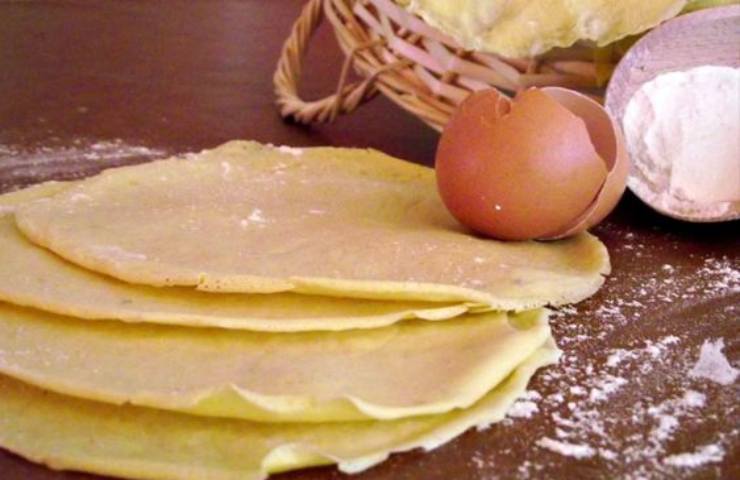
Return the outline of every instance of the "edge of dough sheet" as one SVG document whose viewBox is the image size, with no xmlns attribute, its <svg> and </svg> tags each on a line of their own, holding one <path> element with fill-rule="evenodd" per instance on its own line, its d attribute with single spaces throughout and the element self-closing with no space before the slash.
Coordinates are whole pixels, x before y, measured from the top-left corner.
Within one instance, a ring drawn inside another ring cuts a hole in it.
<svg viewBox="0 0 740 480">
<path fill-rule="evenodd" d="M 16 190 L 0 194 L 0 215 L 14 213 L 17 208 L 26 203 L 42 198 L 52 196 L 65 190 L 77 182 L 53 181 L 47 181 Z"/>
<path fill-rule="evenodd" d="M 487 292 L 458 286 L 423 282 L 407 282 L 352 280 L 318 277 L 302 277 L 294 276 L 284 280 L 270 278 L 249 276 L 215 277 L 201 273 L 195 286 L 199 290 L 213 292 L 233 293 L 246 292 L 255 285 L 257 289 L 265 287 L 267 293 L 290 291 L 306 294 L 380 300 L 424 301 L 435 302 L 461 302 L 470 304 L 473 311 L 493 310 L 522 311 L 545 306 L 560 306 L 581 301 L 595 294 L 605 282 L 605 277 L 611 273 L 610 259 L 606 246 L 592 234 L 585 232 L 577 235 L 577 240 L 590 242 L 597 248 L 591 262 L 599 267 L 593 273 L 590 283 L 578 288 L 571 289 L 555 298 L 547 300 L 533 299 L 526 301 L 516 298 L 507 298 Z M 567 283 L 571 276 L 562 275 L 561 284 Z M 579 284 L 583 283 L 583 277 L 573 276 Z M 570 241 L 576 241 L 576 237 L 571 237 Z"/>
<path fill-rule="evenodd" d="M 390 420 L 442 413 L 469 407 L 507 377 L 523 360 L 552 339 L 547 310 L 541 309 L 510 315 L 504 320 L 511 330 L 521 332 L 516 342 L 510 341 L 504 354 L 493 355 L 470 367 L 455 389 L 447 393 L 447 397 L 412 405 L 385 405 L 368 401 L 351 394 L 324 399 L 302 395 L 284 395 L 264 394 L 230 384 L 215 388 L 166 393 L 152 389 L 132 392 L 114 389 L 103 389 L 94 383 L 76 378 L 63 378 L 35 370 L 13 360 L 12 350 L 20 347 L 9 345 L 7 353 L 0 347 L 0 373 L 15 378 L 28 384 L 64 395 L 117 405 L 127 404 L 210 417 L 236 418 L 259 422 L 338 422 L 372 420 Z M 11 310 L 5 314 L 16 319 L 11 322 L 33 321 L 34 311 Z M 26 336 L 30 338 L 34 334 L 32 329 Z M 63 335 L 64 331 L 60 330 L 57 335 Z M 3 307 L 0 303 L 0 315 Z"/>
<path fill-rule="evenodd" d="M 140 303 L 118 303 L 114 306 L 101 304 L 93 299 L 87 302 L 72 302 L 69 297 L 38 296 L 25 291 L 16 284 L 0 285 L 0 300 L 57 314 L 93 320 L 112 319 L 135 323 L 142 322 L 199 327 L 213 327 L 271 332 L 334 331 L 383 327 L 405 320 L 418 319 L 432 321 L 446 320 L 471 311 L 481 311 L 480 305 L 468 303 L 456 305 L 440 305 L 436 302 L 422 308 L 402 308 L 384 313 L 319 317 L 301 317 L 271 318 L 249 317 L 242 314 L 233 316 L 212 314 L 194 313 L 185 306 L 181 311 L 155 311 L 150 304 L 144 304 L 148 309 L 142 308 Z M 26 260 L 41 268 L 47 268 L 50 273 L 55 266 L 71 273 L 70 282 L 88 283 L 92 295 L 103 290 L 106 295 L 115 290 L 122 298 L 135 299 L 143 292 L 150 300 L 155 292 L 158 298 L 167 297 L 166 292 L 170 287 L 159 288 L 145 285 L 134 285 L 79 267 L 32 243 L 18 231 L 12 218 L 12 213 L 18 206 L 66 190 L 72 183 L 48 182 L 0 196 L 0 241 L 3 247 L 0 251 L 0 259 L 5 255 L 10 255 L 12 261 L 31 250 L 34 257 Z M 174 304 L 183 303 L 182 289 L 177 293 L 172 289 L 170 297 L 163 299 L 164 303 Z M 65 283 L 61 278 L 52 288 L 64 288 Z M 4 236 L 1 231 L 6 228 L 11 228 L 16 232 Z M 281 295 L 275 294 L 274 302 L 282 302 Z M 211 301 L 217 298 L 208 294 L 194 293 L 211 297 Z M 11 235 L 18 235 L 18 243 Z"/>
<path fill-rule="evenodd" d="M 503 419 L 511 405 L 523 394 L 530 379 L 538 368 L 557 362 L 560 353 L 553 343 L 538 350 L 522 363 L 510 377 L 470 408 L 441 415 L 386 422 L 370 422 L 303 426 L 279 425 L 256 426 L 249 422 L 230 420 L 205 421 L 197 417 L 130 406 L 117 407 L 84 400 L 72 399 L 0 378 L 0 408 L 11 413 L 0 419 L 0 445 L 15 454 L 58 470 L 75 470 L 105 475 L 156 480 L 174 478 L 185 480 L 264 480 L 269 474 L 334 463 L 345 473 L 357 473 L 384 461 L 390 454 L 420 448 L 432 450 L 453 439 L 472 427 L 483 428 Z M 244 449 L 260 442 L 269 442 L 273 445 L 259 445 L 259 452 Z M 56 429 L 51 438 L 47 435 L 49 422 L 54 422 Z M 192 441 L 198 445 L 193 453 Z"/>
<path fill-rule="evenodd" d="M 152 273 L 150 269 L 136 263 L 123 267 L 115 262 L 101 262 L 84 250 L 52 236 L 44 235 L 33 221 L 28 221 L 21 206 L 15 218 L 18 228 L 33 242 L 81 266 L 131 283 L 158 286 L 173 286 L 194 287 L 199 290 L 217 293 L 271 293 L 292 292 L 315 295 L 383 300 L 472 303 L 475 311 L 488 309 L 518 311 L 547 306 L 558 306 L 580 301 L 593 295 L 603 284 L 611 269 L 607 248 L 591 233 L 583 233 L 559 242 L 583 242 L 591 244 L 592 251 L 587 261 L 590 268 L 586 274 L 559 274 L 551 282 L 563 286 L 572 282 L 576 287 L 567 289 L 562 287 L 559 293 L 545 298 L 534 296 L 527 298 L 510 297 L 481 290 L 440 283 L 337 279 L 314 276 L 289 276 L 284 278 L 250 275 L 216 275 L 190 270 L 168 271 L 168 282 L 164 284 L 160 275 Z M 369 171 L 382 171 L 385 164 L 394 165 L 399 171 L 403 181 L 413 181 L 432 178 L 433 169 L 398 160 L 383 153 L 368 149 L 362 151 L 375 153 L 375 163 L 361 165 Z M 232 149 L 244 151 L 278 148 L 249 141 L 233 141 L 201 153 L 199 159 L 186 161 L 206 161 L 214 155 L 219 155 Z M 106 170 L 101 175 L 108 175 L 111 171 L 141 168 L 141 165 Z M 175 157 L 158 162 L 184 161 Z M 313 147 L 315 149 L 326 150 L 332 147 Z M 352 161 L 352 157 L 348 156 L 341 161 Z M 362 160 L 354 160 L 358 165 Z"/>
</svg>

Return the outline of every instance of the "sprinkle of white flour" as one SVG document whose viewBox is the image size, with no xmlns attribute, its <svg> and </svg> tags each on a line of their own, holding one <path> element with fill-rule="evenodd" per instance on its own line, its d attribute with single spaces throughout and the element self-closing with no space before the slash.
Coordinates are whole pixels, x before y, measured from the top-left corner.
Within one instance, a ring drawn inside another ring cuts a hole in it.
<svg viewBox="0 0 740 480">
<path fill-rule="evenodd" d="M 717 465 L 720 450 L 728 452 L 724 457 L 724 463 L 740 437 L 740 431 L 717 416 L 720 411 L 728 418 L 735 413 L 729 406 L 736 396 L 732 388 L 716 388 L 703 378 L 688 375 L 697 362 L 703 337 L 696 337 L 698 331 L 672 328 L 669 322 L 653 323 L 658 329 L 653 336 L 633 335 L 648 318 L 652 322 L 657 311 L 669 316 L 683 305 L 712 300 L 723 306 L 723 323 L 739 310 L 730 297 L 740 291 L 740 260 L 729 256 L 691 255 L 688 262 L 675 261 L 664 255 L 658 256 L 649 245 L 641 243 L 636 235 L 606 224 L 599 227 L 600 231 L 611 236 L 615 255 L 633 266 L 627 274 L 623 269 L 607 280 L 603 298 L 593 307 L 583 304 L 556 309 L 549 318 L 557 341 L 565 352 L 559 364 L 541 372 L 536 389 L 543 394 L 542 400 L 525 399 L 537 405 L 536 417 L 548 423 L 546 429 L 530 433 L 529 443 L 575 459 L 580 454 L 583 460 L 598 461 L 597 475 L 628 480 L 657 480 L 681 477 L 713 478 L 726 475 L 725 468 Z M 513 477 L 525 479 L 548 478 L 552 468 L 561 463 L 539 455 L 522 462 Z M 677 253 L 678 239 L 666 234 L 664 247 Z M 708 337 L 715 350 L 720 350 L 716 334 Z M 696 431 L 708 432 L 711 436 L 693 436 Z M 524 420 L 508 418 L 508 426 Z M 722 360 L 735 360 L 729 353 Z"/>
<path fill-rule="evenodd" d="M 710 444 L 701 447 L 692 453 L 684 453 L 667 456 L 662 462 L 666 465 L 682 468 L 694 468 L 709 463 L 713 463 L 722 461 L 726 452 L 720 445 L 714 444 Z"/>
<path fill-rule="evenodd" d="M 62 140 L 53 136 L 48 143 L 40 145 L 0 145 L 0 176 L 10 180 L 0 182 L 0 189 L 9 190 L 19 185 L 19 180 L 23 183 L 34 183 L 46 180 L 62 178 L 69 179 L 82 178 L 106 168 L 136 161 L 166 157 L 170 153 L 166 150 L 128 143 L 122 139 L 102 140 L 82 138 Z"/>
<path fill-rule="evenodd" d="M 112 260 L 131 261 L 142 261 L 147 260 L 147 255 L 140 253 L 127 251 L 116 245 L 107 245 L 103 246 L 94 246 L 94 252 Z"/>
<path fill-rule="evenodd" d="M 282 145 L 276 148 L 283 153 L 289 154 L 295 156 L 299 156 L 303 154 L 303 149 L 299 148 Z"/>
<path fill-rule="evenodd" d="M 102 162 L 109 160 L 118 160 L 136 157 L 160 157 L 166 155 L 166 151 L 159 149 L 129 144 L 120 139 L 92 141 L 87 139 L 76 139 L 71 146 L 67 145 L 58 147 L 52 146 L 41 146 L 30 149 L 26 147 L 17 147 L 9 145 L 0 145 L 0 156 L 3 162 L 3 167 L 24 166 L 40 166 L 55 163 L 63 163 L 83 158 L 87 160 L 98 160 Z"/>
<path fill-rule="evenodd" d="M 740 373 L 737 369 L 732 367 L 722 351 L 724 348 L 724 339 L 720 338 L 715 341 L 705 340 L 701 347 L 699 359 L 689 372 L 689 376 L 697 378 L 704 378 L 723 385 L 728 385 L 732 384 Z"/>
<path fill-rule="evenodd" d="M 73 194 L 72 194 L 70 198 L 70 199 L 74 204 L 74 202 L 87 201 L 91 200 L 91 196 L 81 193 L 77 192 Z"/>
<path fill-rule="evenodd" d="M 542 399 L 542 395 L 538 392 L 534 390 L 527 390 L 524 395 L 523 398 L 527 400 L 530 400 L 537 401 Z"/>
<path fill-rule="evenodd" d="M 230 174 L 232 169 L 231 165 L 228 162 L 225 161 L 221 162 L 222 174 L 223 178 L 228 180 L 230 178 Z"/>
<path fill-rule="evenodd" d="M 547 449 L 565 456 L 570 456 L 579 459 L 588 458 L 593 456 L 597 453 L 591 446 L 584 444 L 575 444 L 563 442 L 546 437 L 542 437 L 537 441 L 537 445 L 543 448 Z"/>
<path fill-rule="evenodd" d="M 682 397 L 667 400 L 657 405 L 649 407 L 646 412 L 658 424 L 651 430 L 651 438 L 654 448 L 662 447 L 663 442 L 672 438 L 675 432 L 680 426 L 680 418 L 687 416 L 694 410 L 705 406 L 705 394 L 691 390 L 687 390 Z"/>
<path fill-rule="evenodd" d="M 659 358 L 664 352 L 667 346 L 675 344 L 679 341 L 678 337 L 670 335 L 663 338 L 658 342 L 647 341 L 647 346 L 645 350 L 655 359 Z"/>
<path fill-rule="evenodd" d="M 692 390 L 687 390 L 684 394 L 683 400 L 682 401 L 683 405 L 689 408 L 699 408 L 704 407 L 706 401 L 706 397 L 703 393 Z"/>
<path fill-rule="evenodd" d="M 652 439 L 662 442 L 668 439 L 672 438 L 674 432 L 679 425 L 678 419 L 674 416 L 667 414 L 660 413 L 660 409 L 656 408 L 652 408 L 647 411 L 656 418 L 658 422 L 658 426 L 652 429 L 651 434 Z"/>
<path fill-rule="evenodd" d="M 611 367 L 615 367 L 624 361 L 628 359 L 632 359 L 635 357 L 635 353 L 630 350 L 620 349 L 616 349 L 607 359 L 606 366 Z"/>
<path fill-rule="evenodd" d="M 267 221 L 266 220 L 261 209 L 257 208 L 254 208 L 252 212 L 250 214 L 248 218 L 249 222 L 260 223 L 264 223 Z"/>
<path fill-rule="evenodd" d="M 507 417 L 520 418 L 529 418 L 539 411 L 537 403 L 535 403 L 543 398 L 540 393 L 534 390 L 527 390 L 524 395 L 511 406 L 507 413 Z"/>
<path fill-rule="evenodd" d="M 495 466 L 492 459 L 488 458 L 480 452 L 477 452 L 472 455 L 470 459 L 472 463 L 476 469 L 481 470 L 485 468 L 490 469 Z"/>
<path fill-rule="evenodd" d="M 592 387 L 589 394 L 589 400 L 592 402 L 599 402 L 607 400 L 609 396 L 618 390 L 624 385 L 629 382 L 624 378 L 611 375 L 607 375 L 598 381 L 596 386 Z"/>
<path fill-rule="evenodd" d="M 519 400 L 512 405 L 507 413 L 509 417 L 522 418 L 530 418 L 531 416 L 539 411 L 537 404 L 531 401 L 525 400 Z"/>
<path fill-rule="evenodd" d="M 579 385 L 575 385 L 570 387 L 570 393 L 573 395 L 578 396 L 582 396 L 587 394 L 587 393 L 586 389 Z"/>
</svg>

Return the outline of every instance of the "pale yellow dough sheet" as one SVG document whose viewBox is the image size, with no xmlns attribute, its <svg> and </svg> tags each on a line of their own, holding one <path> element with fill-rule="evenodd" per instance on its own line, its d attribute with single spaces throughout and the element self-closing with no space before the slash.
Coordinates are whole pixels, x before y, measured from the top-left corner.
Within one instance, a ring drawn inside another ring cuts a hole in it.
<svg viewBox="0 0 740 480">
<path fill-rule="evenodd" d="M 343 472 L 358 472 L 383 461 L 389 454 L 421 447 L 427 450 L 435 448 L 475 426 L 483 427 L 502 419 L 510 406 L 525 390 L 529 380 L 537 368 L 557 361 L 558 351 L 550 346 L 537 351 L 515 370 L 511 376 L 470 408 L 441 415 L 401 420 L 319 424 L 264 424 L 235 420 L 206 418 L 130 406 L 116 406 L 47 393 L 5 377 L 0 378 L 0 446 L 31 460 L 59 469 L 70 469 L 137 479 L 225 480 L 261 480 L 271 473 L 336 462 Z"/>
<path fill-rule="evenodd" d="M 463 46 L 471 50 L 490 52 L 512 58 L 530 57 L 542 54 L 555 47 L 568 47 L 580 40 L 590 41 L 597 45 L 602 46 L 627 36 L 640 33 L 678 14 L 688 4 L 685 0 L 456 0 L 396 0 L 412 12 L 417 14 L 430 24 L 452 37 Z"/>
<path fill-rule="evenodd" d="M 244 418 L 259 421 L 343 421 L 373 418 L 388 419 L 439 413 L 469 406 L 497 384 L 546 341 L 551 338 L 545 310 L 510 315 L 496 312 L 467 316 L 446 322 L 411 321 L 379 329 L 305 333 L 270 333 L 103 322 L 80 321 L 0 302 L 0 372 L 60 393 L 118 404 L 129 403 L 202 415 Z"/>
<path fill-rule="evenodd" d="M 519 310 L 578 301 L 596 292 L 610 268 L 606 249 L 594 236 L 584 234 L 557 242 L 508 243 L 474 237 L 449 215 L 437 194 L 433 170 L 405 162 L 371 150 L 324 148 L 291 149 L 267 147 L 254 142 L 235 141 L 187 160 L 173 159 L 111 170 L 51 197 L 22 205 L 16 211 L 16 223 L 31 240 L 84 267 L 136 284 L 194 286 L 205 291 L 271 293 L 291 291 L 310 294 L 391 300 L 473 302 L 504 310 Z"/>
<path fill-rule="evenodd" d="M 17 207 L 25 203 L 42 198 L 61 192 L 75 183 L 72 182 L 48 181 L 49 182 L 40 183 L 32 186 L 6 193 L 0 195 L 0 214 L 6 214 L 13 213 Z"/>
<path fill-rule="evenodd" d="M 267 295 L 255 294 L 213 294 L 180 287 L 161 288 L 131 284 L 81 268 L 28 241 L 17 229 L 11 215 L 0 213 L 0 300 L 20 305 L 33 307 L 54 313 L 89 319 L 115 319 L 124 321 L 279 332 L 300 331 L 324 331 L 383 327 L 404 319 L 444 320 L 464 313 L 470 309 L 471 305 L 404 301 L 379 301 L 283 293 Z M 0 209 L 4 198 L 0 196 Z"/>
</svg>

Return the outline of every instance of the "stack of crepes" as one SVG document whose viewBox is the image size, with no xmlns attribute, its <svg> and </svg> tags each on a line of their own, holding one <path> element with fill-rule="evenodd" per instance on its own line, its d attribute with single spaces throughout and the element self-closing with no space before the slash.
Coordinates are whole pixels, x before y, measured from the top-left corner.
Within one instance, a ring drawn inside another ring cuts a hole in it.
<svg viewBox="0 0 740 480">
<path fill-rule="evenodd" d="M 431 449 L 475 426 L 481 427 L 502 419 L 537 369 L 558 359 L 543 306 L 579 301 L 597 291 L 610 267 L 605 247 L 589 233 L 551 243 L 505 243 L 474 237 L 451 218 L 437 196 L 433 171 L 369 150 L 271 147 L 240 140 L 194 156 L 110 170 L 78 183 L 51 183 L 0 196 L 0 446 L 53 468 L 72 469 L 133 478 L 258 479 L 275 472 L 335 462 L 346 473 L 366 469 L 395 452 L 421 447 Z"/>
</svg>

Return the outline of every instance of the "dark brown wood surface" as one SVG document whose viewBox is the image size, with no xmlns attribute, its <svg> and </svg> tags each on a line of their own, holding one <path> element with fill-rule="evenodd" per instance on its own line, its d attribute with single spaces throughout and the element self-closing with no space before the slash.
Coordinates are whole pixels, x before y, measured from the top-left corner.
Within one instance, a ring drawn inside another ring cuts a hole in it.
<svg viewBox="0 0 740 480">
<path fill-rule="evenodd" d="M 604 288 L 594 297 L 553 317 L 554 333 L 565 355 L 560 364 L 542 371 L 530 383 L 531 400 L 536 409 L 530 416 L 512 418 L 483 431 L 472 431 L 431 452 L 416 451 L 392 456 L 386 463 L 351 478 L 414 480 L 541 478 L 740 478 L 740 421 L 738 381 L 725 385 L 690 375 L 702 345 L 724 343 L 724 354 L 734 366 L 740 367 L 740 236 L 737 222 L 714 225 L 689 225 L 658 216 L 628 193 L 612 216 L 594 232 L 608 245 L 614 269 Z M 274 109 L 271 77 L 280 46 L 301 6 L 300 0 L 204 1 L 0 1 L 0 192 L 48 179 L 78 178 L 111 166 L 208 148 L 235 137 L 289 145 L 371 146 L 412 161 L 432 165 L 437 135 L 417 120 L 381 97 L 331 125 L 302 127 L 282 122 Z M 309 97 L 333 90 L 341 59 L 330 31 L 323 28 L 314 41 L 307 62 L 304 90 Z M 0 478 L 4 480 L 98 479 L 84 474 L 53 472 L 0 449 Z M 311 480 L 344 478 L 334 468 L 321 468 L 281 475 L 280 479 Z M 559 453 L 552 449 L 563 444 L 580 447 Z"/>
</svg>

